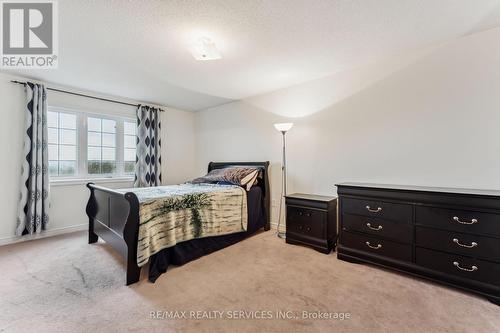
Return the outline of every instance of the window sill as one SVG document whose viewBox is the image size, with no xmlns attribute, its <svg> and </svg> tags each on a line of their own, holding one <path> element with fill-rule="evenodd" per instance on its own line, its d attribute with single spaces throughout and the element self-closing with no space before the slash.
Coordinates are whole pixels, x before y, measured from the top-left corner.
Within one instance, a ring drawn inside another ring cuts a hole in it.
<svg viewBox="0 0 500 333">
<path fill-rule="evenodd" d="M 49 181 L 51 186 L 62 186 L 81 185 L 85 185 L 90 182 L 98 184 L 101 183 L 115 183 L 134 182 L 134 176 L 121 176 L 123 177 L 95 178 L 89 178 L 83 179 L 79 178 L 65 179 L 53 179 Z"/>
</svg>

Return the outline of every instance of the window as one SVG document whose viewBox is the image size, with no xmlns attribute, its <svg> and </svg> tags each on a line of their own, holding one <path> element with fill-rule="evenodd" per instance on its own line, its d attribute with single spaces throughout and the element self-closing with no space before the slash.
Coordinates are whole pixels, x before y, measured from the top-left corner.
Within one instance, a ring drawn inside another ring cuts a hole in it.
<svg viewBox="0 0 500 333">
<path fill-rule="evenodd" d="M 136 158 L 136 122 L 131 122 L 125 121 L 124 124 L 124 173 L 128 174 L 132 174 L 134 173 Z"/>
<path fill-rule="evenodd" d="M 50 111 L 47 114 L 49 161 L 49 176 L 74 176 L 77 172 L 77 126 L 76 115 L 67 113 Z"/>
<path fill-rule="evenodd" d="M 49 158 L 49 174 L 51 179 L 115 177 L 131 176 L 134 172 L 136 149 L 136 123 L 132 119 L 108 116 L 102 116 L 84 112 L 77 112 L 61 108 L 49 107 L 48 114 Z"/>
<path fill-rule="evenodd" d="M 88 163 L 88 174 L 111 174 L 115 173 L 117 165 L 116 150 L 116 121 L 108 119 L 89 117 L 87 118 L 88 138 L 88 153 L 87 157 Z"/>
</svg>

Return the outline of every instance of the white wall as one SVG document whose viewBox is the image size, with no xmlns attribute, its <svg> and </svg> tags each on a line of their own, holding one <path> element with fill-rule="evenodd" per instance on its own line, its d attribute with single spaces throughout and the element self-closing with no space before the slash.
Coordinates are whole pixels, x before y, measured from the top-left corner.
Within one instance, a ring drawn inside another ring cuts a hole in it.
<svg viewBox="0 0 500 333">
<path fill-rule="evenodd" d="M 3 218 L 0 222 L 0 244 L 15 240 L 14 236 L 18 206 L 18 199 L 20 191 L 20 177 L 22 156 L 25 96 L 23 87 L 9 82 L 12 79 L 24 79 L 0 73 L 0 115 L 3 120 L 0 124 L 1 151 L 2 161 L 0 168 L 0 175 L 2 187 L 0 194 L 0 210 Z M 196 176 L 194 126 L 194 113 L 166 108 L 166 112 L 162 114 L 162 171 L 164 184 L 172 184 L 185 181 Z M 51 203 L 49 233 L 86 228 L 88 220 L 85 214 L 85 208 L 88 197 L 88 191 L 83 183 L 70 185 L 57 185 L 51 186 Z M 135 108 L 118 104 L 106 102 L 50 91 L 48 95 L 48 105 L 57 106 L 92 112 L 135 118 Z M 130 187 L 134 184 L 130 181 L 122 182 L 100 183 L 104 186 L 119 188 Z"/>
<path fill-rule="evenodd" d="M 300 118 L 286 119 L 243 101 L 236 102 L 200 112 L 196 116 L 198 165 L 201 172 L 209 160 L 270 160 L 273 164 L 272 182 L 274 200 L 279 198 L 279 172 L 281 137 L 272 124 L 278 121 L 291 120 L 296 124 L 288 134 L 288 161 L 289 193 L 296 191 L 329 195 L 336 194 L 335 183 L 349 181 L 362 181 L 379 183 L 500 189 L 500 42 L 500 28 L 460 39 L 442 46 L 421 59 L 364 89 L 312 115 Z M 283 110 L 279 104 L 287 105 L 286 92 L 272 96 L 276 109 Z M 284 96 L 281 102 L 275 96 Z M 311 105 L 318 105 L 313 99 Z"/>
</svg>

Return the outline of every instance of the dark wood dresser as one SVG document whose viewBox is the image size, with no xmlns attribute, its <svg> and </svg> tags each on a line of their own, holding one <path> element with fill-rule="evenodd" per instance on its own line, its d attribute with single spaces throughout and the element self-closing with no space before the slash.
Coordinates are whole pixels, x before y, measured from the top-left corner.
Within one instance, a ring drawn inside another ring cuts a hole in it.
<svg viewBox="0 0 500 333">
<path fill-rule="evenodd" d="M 500 191 L 386 185 L 355 183 L 337 184 L 339 199 L 339 224 L 340 234 L 337 251 L 339 259 L 357 263 L 364 262 L 392 268 L 443 283 L 482 295 L 494 303 L 500 305 Z"/>
<path fill-rule="evenodd" d="M 328 254 L 335 246 L 337 232 L 336 231 L 336 205 L 337 201 L 335 197 L 296 193 L 286 196 L 286 242 L 290 244 L 297 244 L 308 245 L 321 252 Z"/>
</svg>

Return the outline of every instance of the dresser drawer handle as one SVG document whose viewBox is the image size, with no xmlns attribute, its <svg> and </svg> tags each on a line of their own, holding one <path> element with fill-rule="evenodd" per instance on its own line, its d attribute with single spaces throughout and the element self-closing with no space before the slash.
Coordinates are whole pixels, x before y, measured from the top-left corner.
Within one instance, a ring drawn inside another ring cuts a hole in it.
<svg viewBox="0 0 500 333">
<path fill-rule="evenodd" d="M 369 247 L 373 249 L 377 250 L 382 248 L 382 246 L 383 245 L 379 244 L 376 246 L 372 246 L 368 240 L 365 244 Z"/>
<path fill-rule="evenodd" d="M 307 232 L 308 231 L 311 231 L 311 227 L 306 227 Z"/>
<path fill-rule="evenodd" d="M 472 243 L 469 245 L 464 244 L 460 243 L 460 242 L 456 237 L 455 239 L 454 237 L 453 242 L 462 247 L 469 248 L 473 248 L 478 246 L 478 243 L 474 242 L 470 242 Z"/>
<path fill-rule="evenodd" d="M 378 231 L 383 229 L 383 227 L 384 226 L 380 225 L 376 227 L 372 227 L 371 224 L 372 223 L 366 223 L 366 225 L 369 229 L 373 230 Z"/>
<path fill-rule="evenodd" d="M 305 213 L 301 211 L 298 212 L 299 216 L 303 216 L 304 215 L 308 217 L 312 216 L 311 215 L 311 213 Z"/>
<path fill-rule="evenodd" d="M 383 210 L 381 209 L 383 208 L 379 207 L 375 208 L 377 209 L 372 209 L 368 204 L 365 208 L 369 211 L 372 212 L 377 213 Z"/>
<path fill-rule="evenodd" d="M 462 221 L 458 218 L 460 217 L 455 216 L 454 215 L 453 220 L 461 224 L 469 225 L 473 224 L 478 223 L 478 220 L 476 219 L 471 219 L 471 221 L 470 222 L 464 221 Z"/>
<path fill-rule="evenodd" d="M 453 261 L 453 265 L 457 267 L 459 269 L 463 271 L 470 272 L 472 272 L 478 270 L 478 267 L 474 265 L 473 266 L 472 265 L 470 269 L 461 267 L 459 263 L 455 261 L 454 263 Z"/>
</svg>

